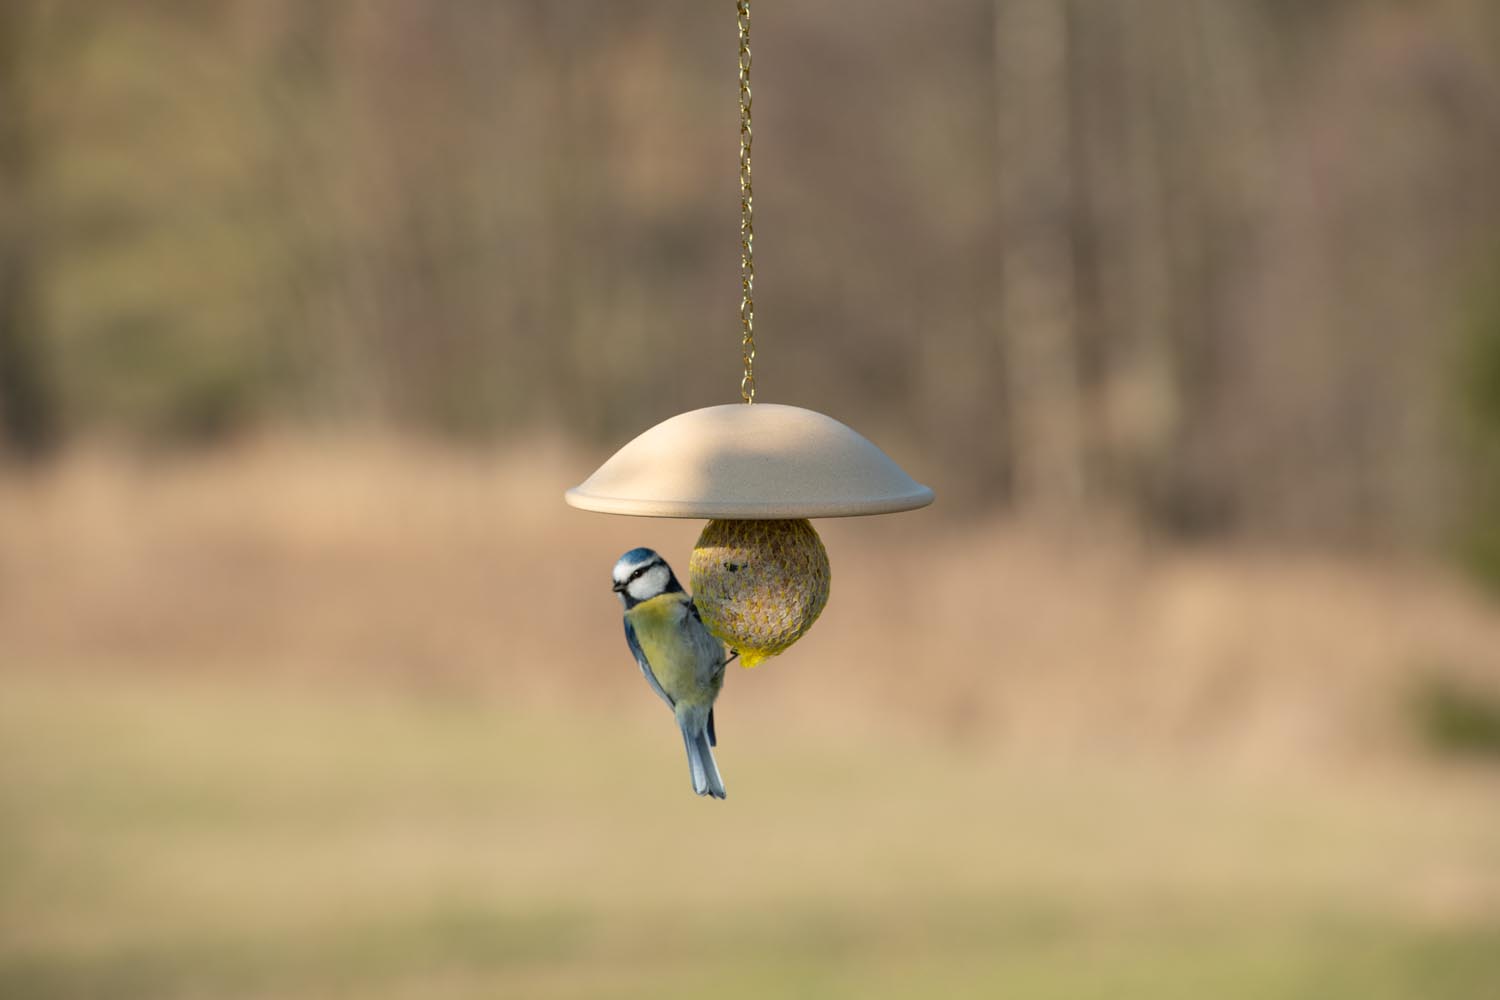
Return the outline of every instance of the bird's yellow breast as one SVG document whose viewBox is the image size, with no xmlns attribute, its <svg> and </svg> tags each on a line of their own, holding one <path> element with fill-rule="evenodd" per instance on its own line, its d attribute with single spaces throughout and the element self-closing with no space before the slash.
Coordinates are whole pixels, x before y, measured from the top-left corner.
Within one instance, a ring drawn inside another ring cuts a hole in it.
<svg viewBox="0 0 1500 1000">
<path fill-rule="evenodd" d="M 698 666 L 692 644 L 683 641 L 682 622 L 688 611 L 683 595 L 673 593 L 660 595 L 638 604 L 626 613 L 639 644 L 659 685 L 676 700 L 688 699 L 697 689 L 696 674 Z"/>
</svg>

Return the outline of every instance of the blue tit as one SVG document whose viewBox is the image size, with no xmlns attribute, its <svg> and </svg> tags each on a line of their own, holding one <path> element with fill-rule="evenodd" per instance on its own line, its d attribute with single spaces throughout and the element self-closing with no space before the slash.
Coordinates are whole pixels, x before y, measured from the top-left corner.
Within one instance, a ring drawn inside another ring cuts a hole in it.
<svg viewBox="0 0 1500 1000">
<path fill-rule="evenodd" d="M 716 745 L 713 706 L 723 684 L 726 662 L 724 646 L 707 630 L 693 602 L 662 557 L 649 548 L 636 548 L 624 554 L 612 569 L 613 590 L 619 595 L 624 607 L 624 627 L 627 643 L 649 685 L 673 711 L 687 751 L 693 789 L 697 794 L 725 798 L 725 791 L 711 748 Z"/>
</svg>

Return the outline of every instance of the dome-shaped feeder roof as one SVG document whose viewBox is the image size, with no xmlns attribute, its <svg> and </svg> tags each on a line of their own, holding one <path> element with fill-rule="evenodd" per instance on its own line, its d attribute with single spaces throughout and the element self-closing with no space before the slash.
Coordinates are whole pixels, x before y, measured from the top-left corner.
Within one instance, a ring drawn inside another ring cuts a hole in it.
<svg viewBox="0 0 1500 1000">
<path fill-rule="evenodd" d="M 776 519 L 851 516 L 889 513 L 923 507 L 933 502 L 933 491 L 913 480 L 877 446 L 847 426 L 818 412 L 788 405 L 743 403 L 709 407 L 680 414 L 652 427 L 624 446 L 583 483 L 566 492 L 565 500 L 574 507 L 598 512 L 644 516 L 727 519 Z"/>
</svg>

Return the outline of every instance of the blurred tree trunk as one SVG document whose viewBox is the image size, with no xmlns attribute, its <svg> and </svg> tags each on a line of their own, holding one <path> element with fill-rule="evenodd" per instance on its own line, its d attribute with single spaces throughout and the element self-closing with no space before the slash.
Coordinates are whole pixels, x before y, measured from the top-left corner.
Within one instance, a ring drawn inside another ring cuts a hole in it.
<svg viewBox="0 0 1500 1000">
<path fill-rule="evenodd" d="M 1156 16 L 1144 19 L 1149 63 L 1155 70 L 1152 129 L 1160 183 L 1157 192 L 1168 271 L 1165 335 L 1156 352 L 1170 379 L 1162 385 L 1170 400 L 1162 430 L 1167 451 L 1150 471 L 1145 502 L 1155 522 L 1180 535 L 1220 534 L 1233 529 L 1244 512 L 1235 478 L 1261 473 L 1243 461 L 1238 438 L 1246 421 L 1231 411 L 1232 367 L 1245 356 L 1243 278 L 1256 264 L 1261 179 L 1269 174 L 1264 79 L 1259 62 L 1264 29 L 1253 7 L 1244 5 L 1183 5 L 1171 0 L 1157 0 Z"/>
<path fill-rule="evenodd" d="M 55 402 L 45 371 L 40 323 L 40 304 L 36 283 L 37 261 L 37 229 L 32 181 L 35 146 L 29 101 L 25 47 L 34 7 L 24 0 L 8 0 L 0 5 L 0 310 L 0 436 L 11 453 L 32 459 L 44 456 L 56 445 L 58 428 Z"/>
<path fill-rule="evenodd" d="M 299 0 L 238 0 L 238 14 L 246 32 L 254 35 L 252 85 L 258 98 L 257 145 L 265 165 L 260 170 L 258 199 L 281 210 L 265 239 L 276 243 L 277 279 L 283 290 L 280 321 L 267 324 L 262 352 L 269 360 L 268 367 L 278 381 L 280 397 L 302 416 L 322 412 L 371 412 L 376 408 L 369 398 L 381 383 L 365 333 L 344 319 L 348 306 L 331 304 L 343 297 L 344 274 L 331 278 L 319 244 L 320 232 L 346 233 L 348 224 L 331 205 L 331 187 L 344 178 L 334 178 L 324 135 L 332 123 L 331 106 L 341 73 L 345 73 L 352 11 L 345 3 L 304 3 Z M 302 335 L 309 328 L 321 331 L 319 339 Z"/>
<path fill-rule="evenodd" d="M 1073 244 L 1073 175 L 1070 108 L 1068 4 L 1052 0 L 996 0 L 994 15 L 999 161 L 1001 335 L 1004 343 L 1013 490 L 1019 506 L 1064 511 L 1079 506 L 1085 489 Z"/>
<path fill-rule="evenodd" d="M 1081 264 L 1083 332 L 1092 356 L 1090 390 L 1096 422 L 1092 429 L 1095 468 L 1102 478 L 1097 490 L 1127 505 L 1139 505 L 1147 483 L 1169 457 L 1171 425 L 1177 408 L 1168 321 L 1171 277 L 1165 238 L 1163 193 L 1156 165 L 1158 137 L 1152 112 L 1152 84 L 1156 69 L 1149 39 L 1157 29 L 1148 0 L 1083 0 L 1075 29 L 1075 129 L 1081 136 L 1076 182 L 1088 221 L 1088 253 Z"/>
<path fill-rule="evenodd" d="M 1152 313 L 1156 329 L 1142 330 L 1141 373 L 1152 390 L 1168 402 L 1140 478 L 1138 499 L 1152 525 L 1176 534 L 1206 531 L 1215 517 L 1203 495 L 1205 474 L 1194 446 L 1206 430 L 1202 408 L 1212 397 L 1214 318 L 1210 312 L 1211 283 L 1215 280 L 1208 229 L 1214 208 L 1206 156 L 1212 147 L 1213 81 L 1205 78 L 1198 8 L 1171 0 L 1151 0 L 1138 6 L 1132 38 L 1137 70 L 1145 74 L 1147 97 L 1142 127 L 1149 158 L 1147 170 L 1157 178 L 1143 207 L 1150 224 L 1140 227 L 1138 247 L 1164 277 Z"/>
<path fill-rule="evenodd" d="M 1230 206 L 1226 203 L 1229 172 L 1217 153 L 1237 127 L 1238 108 L 1223 100 L 1221 82 L 1240 60 L 1238 51 L 1207 52 L 1209 22 L 1218 16 L 1206 7 L 1167 4 L 1151 32 L 1159 74 L 1155 96 L 1158 169 L 1166 196 L 1161 205 L 1171 279 L 1167 321 L 1174 417 L 1169 427 L 1170 459 L 1153 477 L 1149 503 L 1156 520 L 1174 533 L 1191 535 L 1222 530 L 1227 516 L 1216 477 L 1226 470 L 1218 469 L 1213 438 L 1222 314 L 1217 307 L 1225 276 L 1221 265 L 1228 250 L 1223 235 Z M 1224 65 L 1208 64 L 1216 56 Z"/>
</svg>

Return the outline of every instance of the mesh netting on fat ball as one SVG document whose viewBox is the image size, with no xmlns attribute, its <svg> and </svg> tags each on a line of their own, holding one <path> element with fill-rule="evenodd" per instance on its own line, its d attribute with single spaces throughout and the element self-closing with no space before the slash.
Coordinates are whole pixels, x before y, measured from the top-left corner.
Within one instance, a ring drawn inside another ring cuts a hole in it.
<svg viewBox="0 0 1500 1000">
<path fill-rule="evenodd" d="M 690 583 L 695 603 L 709 631 L 739 653 L 742 664 L 748 668 L 786 650 L 812 626 L 828 600 L 831 568 L 821 540 L 808 520 L 711 520 L 706 526 L 693 550 L 690 563 Z"/>
</svg>

